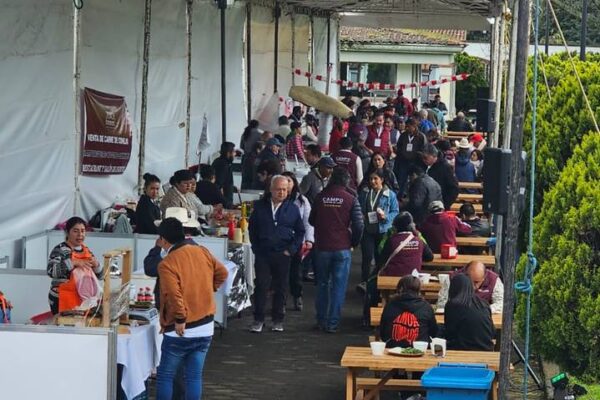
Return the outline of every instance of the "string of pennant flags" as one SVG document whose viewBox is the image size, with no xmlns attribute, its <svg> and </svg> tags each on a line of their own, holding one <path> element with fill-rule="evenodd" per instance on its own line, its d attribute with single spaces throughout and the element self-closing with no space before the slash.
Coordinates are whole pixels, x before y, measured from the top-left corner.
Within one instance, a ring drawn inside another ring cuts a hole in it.
<svg viewBox="0 0 600 400">
<path fill-rule="evenodd" d="M 423 82 L 403 83 L 399 84 L 379 83 L 374 82 L 372 83 L 354 82 L 337 79 L 331 79 L 331 83 L 333 83 L 343 87 L 373 90 L 392 90 L 432 86 L 466 80 L 469 78 L 470 74 L 462 73 L 445 78 Z M 294 69 L 293 73 L 297 75 L 315 79 L 316 80 L 326 82 L 327 78 L 321 75 L 312 73 L 298 69 Z"/>
</svg>

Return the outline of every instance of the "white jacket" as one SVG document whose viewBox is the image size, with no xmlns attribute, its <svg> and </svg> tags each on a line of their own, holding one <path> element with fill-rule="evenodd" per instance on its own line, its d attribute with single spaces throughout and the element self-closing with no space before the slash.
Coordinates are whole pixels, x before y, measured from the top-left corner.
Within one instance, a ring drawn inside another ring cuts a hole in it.
<svg viewBox="0 0 600 400">
<path fill-rule="evenodd" d="M 305 228 L 305 232 L 304 241 L 308 241 L 314 244 L 314 227 L 308 222 L 311 211 L 311 206 L 309 200 L 304 196 L 298 193 L 298 196 L 294 202 L 294 203 L 298 208 Z"/>
</svg>

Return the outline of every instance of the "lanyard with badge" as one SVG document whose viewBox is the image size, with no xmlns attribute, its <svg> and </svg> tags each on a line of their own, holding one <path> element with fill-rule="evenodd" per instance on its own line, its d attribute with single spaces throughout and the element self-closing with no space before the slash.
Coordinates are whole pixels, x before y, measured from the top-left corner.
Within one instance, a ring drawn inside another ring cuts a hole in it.
<svg viewBox="0 0 600 400">
<path fill-rule="evenodd" d="M 412 152 L 413 150 L 413 146 L 412 141 L 414 140 L 415 136 L 412 136 L 412 138 L 409 134 L 408 138 L 408 142 L 406 146 L 406 151 L 408 152 Z"/>
<path fill-rule="evenodd" d="M 381 136 L 383 133 L 384 127 L 379 127 L 381 128 L 377 128 L 377 138 L 374 139 L 374 147 L 381 147 L 382 139 L 381 141 Z M 378 130 L 381 129 L 381 131 Z"/>
<path fill-rule="evenodd" d="M 374 191 L 370 189 L 368 199 L 370 207 L 370 211 L 367 214 L 368 223 L 370 224 L 374 224 L 378 223 L 378 219 L 377 212 L 372 210 L 375 210 L 375 207 L 377 204 L 381 190 L 377 191 L 373 197 Z"/>
</svg>

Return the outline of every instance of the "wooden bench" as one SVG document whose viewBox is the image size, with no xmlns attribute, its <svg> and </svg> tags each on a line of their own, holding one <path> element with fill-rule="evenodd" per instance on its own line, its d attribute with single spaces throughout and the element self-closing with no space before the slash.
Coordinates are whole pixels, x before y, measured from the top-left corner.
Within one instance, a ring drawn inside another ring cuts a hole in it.
<svg viewBox="0 0 600 400">
<path fill-rule="evenodd" d="M 434 259 L 431 261 L 423 262 L 423 271 L 429 273 L 436 275 L 440 273 L 446 272 L 450 269 L 455 268 L 462 268 L 472 261 L 481 261 L 486 267 L 491 268 L 495 267 L 496 261 L 495 256 L 491 255 L 474 255 L 458 254 L 456 258 L 452 259 L 442 259 L 440 254 L 434 254 Z"/>
<path fill-rule="evenodd" d="M 457 201 L 463 203 L 461 202 L 481 203 L 483 200 L 483 196 L 484 195 L 480 194 L 459 193 L 457 200 Z"/>
<path fill-rule="evenodd" d="M 383 386 L 379 388 L 379 390 L 390 391 L 413 391 L 422 389 L 421 381 L 418 379 L 389 379 Z M 380 378 L 358 377 L 356 380 L 356 387 L 357 391 L 364 391 L 366 395 L 370 390 L 375 389 L 378 385 L 381 379 Z"/>
<path fill-rule="evenodd" d="M 483 208 L 482 204 L 478 203 L 474 203 L 473 206 L 476 214 L 480 216 L 484 214 Z M 462 203 L 453 203 L 451 207 L 451 211 L 458 213 L 460 210 L 461 205 L 462 207 Z"/>
<path fill-rule="evenodd" d="M 371 326 L 375 327 L 379 326 L 381 322 L 381 318 L 383 311 L 383 307 L 370 307 L 370 320 Z M 493 323 L 496 330 L 500 330 L 502 327 L 502 314 L 498 313 L 492 313 L 492 319 Z M 440 325 L 444 325 L 444 314 L 439 314 L 435 313 L 436 322 Z"/>
<path fill-rule="evenodd" d="M 401 277 L 395 276 L 377 276 L 377 287 L 379 291 L 380 289 L 382 295 L 383 305 L 387 302 L 389 297 L 395 292 L 399 281 Z M 436 303 L 441 286 L 439 282 L 436 281 L 425 284 L 421 284 L 420 292 L 426 300 L 431 303 Z"/>
<path fill-rule="evenodd" d="M 459 188 L 462 189 L 470 189 L 483 190 L 483 183 L 481 182 L 459 182 Z"/>
</svg>

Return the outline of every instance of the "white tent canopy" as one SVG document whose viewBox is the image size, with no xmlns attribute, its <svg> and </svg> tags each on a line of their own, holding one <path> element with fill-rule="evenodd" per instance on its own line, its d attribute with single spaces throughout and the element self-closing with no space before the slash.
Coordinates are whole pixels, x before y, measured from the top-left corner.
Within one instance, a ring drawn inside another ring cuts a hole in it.
<svg viewBox="0 0 600 400">
<path fill-rule="evenodd" d="M 0 0 L 0 36 L 4 38 L 0 43 L 0 117 L 3 121 L 0 139 L 0 164 L 4 194 L 0 202 L 0 257 L 10 255 L 10 266 L 19 266 L 19 238 L 53 227 L 75 213 L 88 219 L 97 210 L 109 206 L 118 198 L 136 198 L 138 173 L 144 32 L 144 0 L 86 0 L 80 14 L 80 65 L 79 88 L 88 87 L 125 97 L 133 127 L 133 148 L 130 161 L 124 174 L 100 177 L 78 176 L 76 161 L 80 145 L 74 86 L 74 10 L 72 0 Z M 184 168 L 187 70 L 186 23 L 186 2 L 182 0 L 160 0 L 152 3 L 144 170 L 155 174 L 166 182 L 175 170 Z M 193 5 L 192 26 L 190 141 L 189 158 L 194 161 L 196 145 L 201 134 L 203 114 L 208 116 L 211 147 L 204 154 L 217 152 L 221 143 L 220 62 L 220 11 L 211 0 L 196 0 Z M 292 77 L 291 67 L 307 70 L 312 55 L 315 74 L 326 71 L 327 17 L 316 12 L 312 17 L 316 45 L 309 49 L 310 16 L 283 5 L 279 34 L 278 91 L 285 96 L 293 82 L 306 84 L 306 78 Z M 237 144 L 247 120 L 246 50 L 245 35 L 247 11 L 246 2 L 237 1 L 226 9 L 226 57 L 227 139 Z M 252 116 L 258 111 L 262 94 L 269 97 L 273 92 L 274 56 L 273 8 L 255 3 L 252 8 Z M 331 19 L 331 63 L 337 64 L 337 20 Z"/>
</svg>

